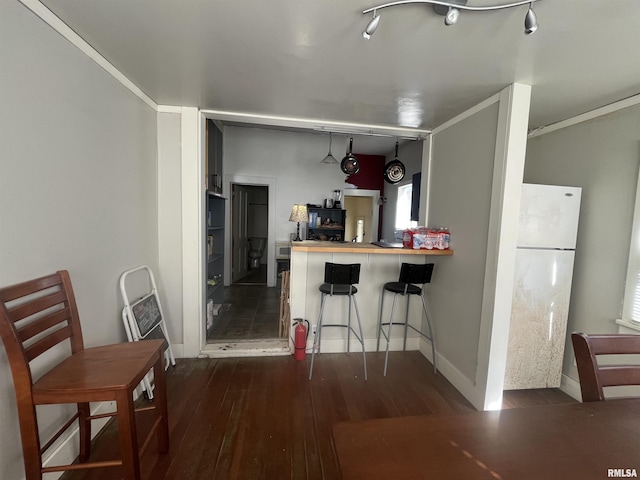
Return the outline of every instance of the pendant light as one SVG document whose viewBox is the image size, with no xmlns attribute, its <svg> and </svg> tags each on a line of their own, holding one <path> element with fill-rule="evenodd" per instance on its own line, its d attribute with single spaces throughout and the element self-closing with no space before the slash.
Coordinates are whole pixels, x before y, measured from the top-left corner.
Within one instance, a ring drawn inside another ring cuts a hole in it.
<svg viewBox="0 0 640 480">
<path fill-rule="evenodd" d="M 329 134 L 330 138 L 330 142 L 328 155 L 321 161 L 321 164 L 326 165 L 337 165 L 338 161 L 333 156 L 331 152 L 332 140 L 331 131 Z"/>
</svg>

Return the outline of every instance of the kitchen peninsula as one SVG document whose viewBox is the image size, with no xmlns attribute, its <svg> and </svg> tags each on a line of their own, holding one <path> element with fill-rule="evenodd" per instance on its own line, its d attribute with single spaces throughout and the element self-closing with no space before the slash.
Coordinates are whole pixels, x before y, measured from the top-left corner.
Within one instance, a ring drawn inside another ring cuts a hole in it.
<svg viewBox="0 0 640 480">
<path fill-rule="evenodd" d="M 375 351 L 377 335 L 376 328 L 379 316 L 380 298 L 382 287 L 386 282 L 397 281 L 402 263 L 435 263 L 435 267 L 432 282 L 437 282 L 439 268 L 447 268 L 442 262 L 453 254 L 453 250 L 417 250 L 406 248 L 386 248 L 368 243 L 307 241 L 291 242 L 290 306 L 292 319 L 298 318 L 307 319 L 312 326 L 317 323 L 320 304 L 320 294 L 318 287 L 323 283 L 325 262 L 342 263 L 361 263 L 360 282 L 357 286 L 358 292 L 356 296 L 365 337 L 365 346 L 367 351 Z M 346 352 L 346 329 L 323 329 L 322 340 L 322 352 Z M 326 323 L 346 323 L 348 314 L 348 298 L 337 298 L 325 305 L 324 319 Z M 418 334 L 410 330 L 407 339 L 407 350 L 430 349 L 428 342 L 421 346 L 420 338 Z M 422 315 L 420 302 L 415 299 L 410 303 L 410 322 L 417 326 Z M 392 332 L 391 350 L 402 350 L 403 327 Z M 405 312 L 404 301 L 400 298 L 396 310 L 396 319 Z M 384 319 L 389 319 L 392 301 L 385 303 Z M 309 352 L 314 338 L 309 334 L 307 348 Z M 430 350 L 423 351 L 430 359 L 431 354 Z M 429 297 L 429 285 L 426 289 L 427 302 Z"/>
</svg>

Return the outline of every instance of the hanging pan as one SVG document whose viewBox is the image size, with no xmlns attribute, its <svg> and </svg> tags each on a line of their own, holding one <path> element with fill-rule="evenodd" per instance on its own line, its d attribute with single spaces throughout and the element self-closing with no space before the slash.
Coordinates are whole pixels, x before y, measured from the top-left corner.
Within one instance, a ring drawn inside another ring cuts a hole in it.
<svg viewBox="0 0 640 480">
<path fill-rule="evenodd" d="M 341 169 L 344 173 L 348 175 L 352 175 L 358 173 L 360 168 L 358 159 L 352 154 L 353 138 L 350 138 L 349 153 L 341 160 Z"/>
<path fill-rule="evenodd" d="M 403 163 L 398 160 L 398 142 L 396 142 L 395 149 L 395 159 L 386 164 L 384 171 L 384 177 L 385 181 L 391 184 L 395 184 L 399 182 L 404 178 L 405 174 L 405 167 Z"/>
</svg>

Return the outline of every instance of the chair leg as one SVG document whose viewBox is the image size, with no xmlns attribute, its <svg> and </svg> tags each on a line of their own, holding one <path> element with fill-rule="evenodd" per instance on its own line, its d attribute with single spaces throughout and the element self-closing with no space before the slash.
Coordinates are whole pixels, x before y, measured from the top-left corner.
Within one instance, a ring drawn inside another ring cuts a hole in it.
<svg viewBox="0 0 640 480">
<path fill-rule="evenodd" d="M 406 351 L 407 333 L 409 325 L 409 310 L 410 296 L 405 294 L 406 298 L 406 306 L 405 317 L 404 330 L 403 351 Z"/>
<path fill-rule="evenodd" d="M 137 432 L 136 428 L 134 406 L 132 392 L 128 390 L 122 390 L 117 392 L 116 396 L 117 410 L 117 418 L 119 434 L 123 473 L 124 480 L 140 480 L 139 449 L 137 439 Z"/>
<path fill-rule="evenodd" d="M 384 298 L 384 296 L 385 290 L 383 286 L 381 293 L 380 309 L 379 318 L 377 329 L 377 343 L 376 350 L 378 353 L 379 349 L 381 329 L 383 328 L 382 321 L 383 312 Z"/>
<path fill-rule="evenodd" d="M 154 367 L 155 396 L 154 401 L 156 414 L 160 421 L 157 431 L 157 443 L 159 452 L 164 453 L 169 450 L 169 439 L 168 416 L 166 385 L 164 362 L 164 355 L 160 353 L 159 358 Z"/>
<path fill-rule="evenodd" d="M 30 411 L 19 411 L 19 419 L 23 452 L 24 465 L 25 469 L 25 478 L 28 480 L 42 480 L 42 462 L 40 450 L 40 443 L 35 406 L 31 405 L 29 408 Z"/>
<path fill-rule="evenodd" d="M 394 294 L 391 311 L 387 335 L 387 341 L 385 359 L 383 375 L 386 377 L 388 361 L 388 357 L 390 345 L 391 333 L 394 318 L 395 306 L 396 306 L 397 294 Z"/>
<path fill-rule="evenodd" d="M 356 298 L 353 296 L 353 301 L 354 303 L 359 330 L 359 333 L 362 346 L 363 357 L 364 373 L 364 378 L 367 382 L 367 371 L 366 360 L 365 345 L 363 331 L 359 311 Z"/>
<path fill-rule="evenodd" d="M 309 380 L 311 380 L 313 372 L 314 361 L 316 352 L 316 347 L 318 347 L 318 352 L 319 354 L 320 339 L 322 328 L 323 313 L 326 295 L 322 293 L 321 300 L 320 310 L 317 323 L 316 335 L 314 339 L 312 350 L 312 355 L 309 374 Z"/>
<path fill-rule="evenodd" d="M 78 403 L 77 406 L 79 415 L 78 419 L 79 427 L 80 442 L 79 461 L 82 463 L 87 461 L 90 455 L 91 443 L 91 420 L 89 419 L 90 413 L 90 403 Z"/>
<path fill-rule="evenodd" d="M 436 355 L 436 348 L 435 339 L 434 335 L 431 321 L 427 305 L 423 294 L 420 294 L 421 298 L 423 307 L 425 314 L 429 331 L 429 337 L 431 341 L 432 347 L 432 358 L 433 362 L 434 374 L 437 374 Z"/>
</svg>

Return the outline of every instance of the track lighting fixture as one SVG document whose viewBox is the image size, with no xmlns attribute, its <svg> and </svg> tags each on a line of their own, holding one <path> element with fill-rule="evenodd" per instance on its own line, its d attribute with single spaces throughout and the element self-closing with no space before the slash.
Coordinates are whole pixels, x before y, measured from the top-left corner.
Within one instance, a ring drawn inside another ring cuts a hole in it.
<svg viewBox="0 0 640 480">
<path fill-rule="evenodd" d="M 380 19 L 380 15 L 375 14 L 377 10 L 404 4 L 425 4 L 432 5 L 437 14 L 444 15 L 444 23 L 448 26 L 455 24 L 457 21 L 461 10 L 470 11 L 488 11 L 506 9 L 528 4 L 529 7 L 525 17 L 524 26 L 524 33 L 528 35 L 535 32 L 538 28 L 537 18 L 533 8 L 533 3 L 542 0 L 525 0 L 502 4 L 482 6 L 466 6 L 466 0 L 400 0 L 389 3 L 383 4 L 365 10 L 361 13 L 366 14 L 373 12 L 373 18 L 369 23 L 363 33 L 364 39 L 369 39 L 376 29 Z"/>
<path fill-rule="evenodd" d="M 532 3 L 531 3 L 525 17 L 524 27 L 525 25 L 525 34 L 531 34 L 535 32 L 538 28 L 537 18 L 535 12 L 533 11 L 533 7 Z"/>
<path fill-rule="evenodd" d="M 380 15 L 376 15 L 376 11 L 374 8 L 373 13 L 373 18 L 368 24 L 362 34 L 363 38 L 364 38 L 368 40 L 372 37 L 371 36 L 376 30 L 378 26 L 380 19 Z"/>
<path fill-rule="evenodd" d="M 460 12 L 458 8 L 450 7 L 449 7 L 444 20 L 445 25 L 450 26 L 456 23 L 458 19 L 459 15 Z"/>
</svg>

